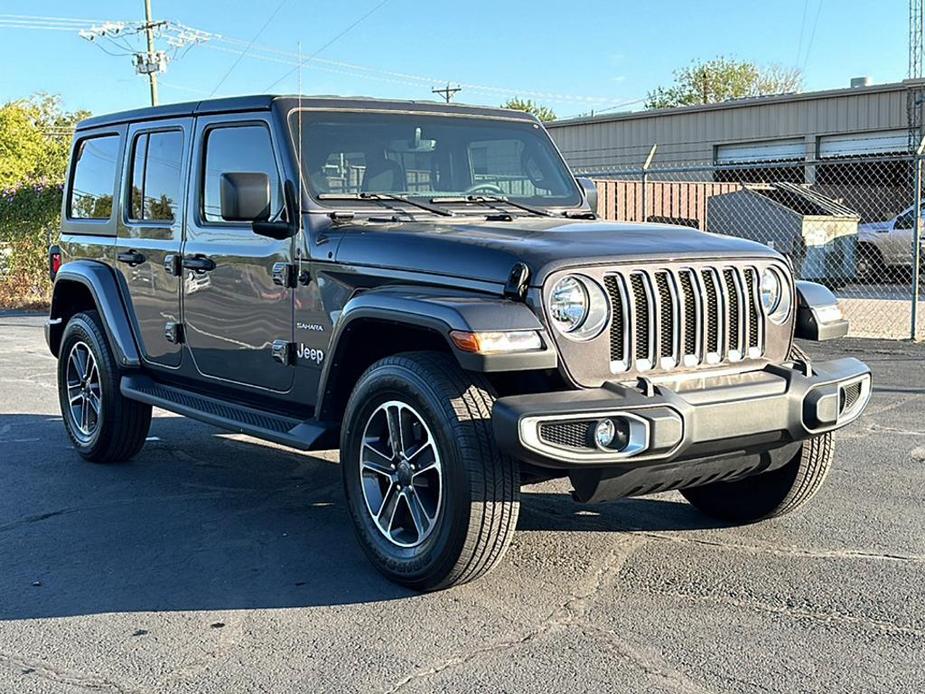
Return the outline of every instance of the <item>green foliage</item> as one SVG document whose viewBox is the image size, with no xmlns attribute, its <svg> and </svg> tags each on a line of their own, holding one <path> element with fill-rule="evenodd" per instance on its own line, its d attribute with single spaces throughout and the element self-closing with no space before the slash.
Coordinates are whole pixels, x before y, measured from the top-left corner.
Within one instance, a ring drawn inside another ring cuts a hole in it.
<svg viewBox="0 0 925 694">
<path fill-rule="evenodd" d="M 510 99 L 500 106 L 503 108 L 522 111 L 533 114 L 541 121 L 546 122 L 556 120 L 556 114 L 552 109 L 546 106 L 536 103 L 529 99 L 526 100 L 515 97 Z"/>
<path fill-rule="evenodd" d="M 714 103 L 740 98 L 799 91 L 803 80 L 801 71 L 797 68 L 785 68 L 778 65 L 762 66 L 746 61 L 723 57 L 718 57 L 711 60 L 695 62 L 675 72 L 675 84 L 669 87 L 659 87 L 649 93 L 645 108 L 652 109 Z"/>
<path fill-rule="evenodd" d="M 77 121 L 87 116 L 85 112 L 69 113 L 62 111 L 58 97 L 39 94 L 27 100 L 13 101 L 0 106 L 0 306 L 40 305 L 47 300 L 49 285 L 47 273 L 47 247 L 57 238 L 62 191 L 69 153 L 72 130 Z"/>
</svg>

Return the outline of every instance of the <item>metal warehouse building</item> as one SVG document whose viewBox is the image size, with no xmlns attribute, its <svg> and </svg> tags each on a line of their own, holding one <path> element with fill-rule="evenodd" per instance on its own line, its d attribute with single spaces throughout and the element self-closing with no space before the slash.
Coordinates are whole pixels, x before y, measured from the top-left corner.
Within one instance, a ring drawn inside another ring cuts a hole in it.
<svg viewBox="0 0 925 694">
<path fill-rule="evenodd" d="M 910 132 L 908 109 L 910 93 L 919 113 L 925 80 L 909 80 L 898 83 L 869 85 L 865 78 L 858 78 L 851 88 L 740 99 L 716 104 L 576 118 L 552 122 L 546 126 L 573 169 L 580 172 L 618 171 L 641 167 L 653 143 L 658 145 L 655 161 L 659 166 L 682 164 L 735 165 L 738 172 L 756 168 L 755 177 L 760 178 L 762 164 L 792 162 L 790 170 L 775 175 L 797 183 L 825 183 L 825 178 L 837 179 L 838 169 L 824 166 L 851 158 L 890 155 L 909 152 Z M 736 180 L 747 180 L 749 174 L 740 172 Z M 715 180 L 721 180 L 723 172 L 717 170 Z"/>
</svg>

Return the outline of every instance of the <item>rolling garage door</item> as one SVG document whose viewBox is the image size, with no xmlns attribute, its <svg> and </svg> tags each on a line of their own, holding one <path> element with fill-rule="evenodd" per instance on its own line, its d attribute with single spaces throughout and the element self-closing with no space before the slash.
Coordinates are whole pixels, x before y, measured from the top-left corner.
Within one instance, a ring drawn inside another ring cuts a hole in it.
<svg viewBox="0 0 925 694">
<path fill-rule="evenodd" d="M 792 139 L 718 145 L 716 151 L 716 164 L 737 164 L 757 162 L 773 162 L 799 160 L 804 159 L 805 149 L 804 139 L 800 138 Z"/>
<path fill-rule="evenodd" d="M 818 149 L 820 158 L 832 158 L 903 153 L 908 151 L 908 131 L 903 130 L 884 131 L 825 136 L 820 137 Z"/>
</svg>

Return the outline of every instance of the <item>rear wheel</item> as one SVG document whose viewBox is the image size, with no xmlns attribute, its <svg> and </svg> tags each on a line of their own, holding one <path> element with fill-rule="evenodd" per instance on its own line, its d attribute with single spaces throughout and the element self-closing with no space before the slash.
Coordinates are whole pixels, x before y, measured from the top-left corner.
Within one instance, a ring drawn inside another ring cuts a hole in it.
<svg viewBox="0 0 925 694">
<path fill-rule="evenodd" d="M 58 384 L 59 400 L 66 431 L 78 453 L 86 459 L 95 462 L 114 462 L 127 460 L 136 454 L 143 446 L 150 424 L 152 407 L 123 397 L 119 389 L 120 374 L 102 327 L 101 319 L 96 311 L 87 311 L 74 315 L 68 323 L 63 334 L 58 363 Z"/>
<path fill-rule="evenodd" d="M 791 460 L 781 468 L 735 481 L 713 483 L 681 490 L 681 494 L 701 512 L 724 521 L 735 523 L 749 523 L 790 513 L 807 503 L 820 489 L 827 475 L 833 459 L 833 442 L 831 432 L 807 439 Z M 798 347 L 792 346 L 790 357 L 795 360 L 808 361 L 808 357 Z"/>
<path fill-rule="evenodd" d="M 480 378 L 462 371 L 450 356 L 438 353 L 416 352 L 380 359 L 361 376 L 347 405 L 341 441 L 341 464 L 348 505 L 360 544 L 375 567 L 393 581 L 421 590 L 434 590 L 468 582 L 487 573 L 501 560 L 513 534 L 519 509 L 519 483 L 517 463 L 496 449 L 490 418 L 494 399 L 489 384 Z"/>
</svg>

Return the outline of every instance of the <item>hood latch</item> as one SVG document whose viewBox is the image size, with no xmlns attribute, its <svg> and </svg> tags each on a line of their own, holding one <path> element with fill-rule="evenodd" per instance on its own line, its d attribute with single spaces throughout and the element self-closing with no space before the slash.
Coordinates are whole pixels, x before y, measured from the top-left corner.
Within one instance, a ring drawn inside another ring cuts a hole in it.
<svg viewBox="0 0 925 694">
<path fill-rule="evenodd" d="M 528 286 L 529 272 L 528 266 L 525 263 L 519 262 L 513 265 L 504 287 L 503 293 L 505 297 L 513 300 L 522 301 L 525 299 Z"/>
</svg>

